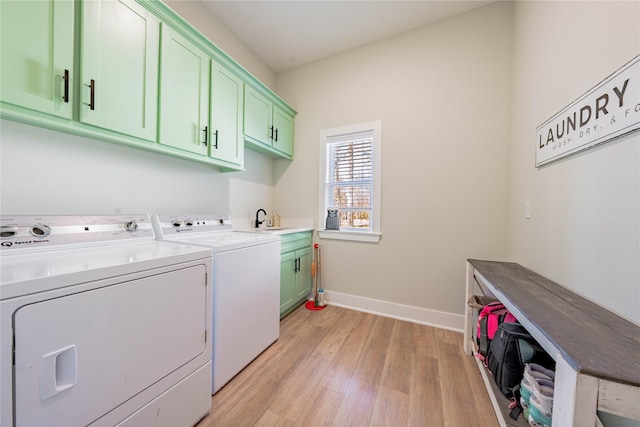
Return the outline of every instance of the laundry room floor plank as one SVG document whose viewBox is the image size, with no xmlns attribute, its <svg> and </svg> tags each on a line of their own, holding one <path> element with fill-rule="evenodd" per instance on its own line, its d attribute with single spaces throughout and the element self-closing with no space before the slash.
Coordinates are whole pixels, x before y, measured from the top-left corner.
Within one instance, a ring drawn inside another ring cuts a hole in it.
<svg viewBox="0 0 640 427">
<path fill-rule="evenodd" d="M 416 353 L 412 359 L 412 367 L 411 386 L 409 395 L 408 421 L 407 425 L 412 426 L 432 426 L 436 427 L 445 425 L 441 392 L 438 360 L 423 354 Z"/>
<path fill-rule="evenodd" d="M 447 426 L 453 427 L 498 425 L 480 375 L 473 359 L 465 355 L 462 349 L 462 334 L 394 319 L 332 306 L 320 311 L 309 311 L 303 305 L 281 320 L 280 338 L 233 379 L 213 397 L 211 413 L 199 423 L 197 427 L 232 426 Z"/>
</svg>

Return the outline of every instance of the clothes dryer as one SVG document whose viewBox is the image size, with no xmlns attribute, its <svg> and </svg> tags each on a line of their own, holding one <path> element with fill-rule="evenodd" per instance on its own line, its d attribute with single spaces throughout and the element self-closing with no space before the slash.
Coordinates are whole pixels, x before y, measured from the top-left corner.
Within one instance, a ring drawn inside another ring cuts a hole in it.
<svg viewBox="0 0 640 427">
<path fill-rule="evenodd" d="M 212 269 L 211 250 L 156 240 L 148 215 L 94 215 L 90 216 L 2 216 L 0 233 L 0 426 L 62 425 L 67 426 L 112 425 L 193 425 L 209 411 L 211 404 L 211 351 L 210 344 L 211 288 L 207 281 Z"/>
</svg>

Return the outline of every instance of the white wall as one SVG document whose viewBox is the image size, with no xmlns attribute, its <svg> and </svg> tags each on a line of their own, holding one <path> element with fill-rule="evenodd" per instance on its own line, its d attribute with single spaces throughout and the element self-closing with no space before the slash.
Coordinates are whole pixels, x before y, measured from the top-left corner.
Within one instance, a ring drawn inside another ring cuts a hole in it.
<svg viewBox="0 0 640 427">
<path fill-rule="evenodd" d="M 215 167 L 94 140 L 52 131 L 0 119 L 0 213 L 5 214 L 96 214 L 121 213 L 230 213 L 233 219 L 245 220 L 259 208 L 272 209 L 273 191 L 273 165 L 262 155 L 248 150 L 245 155 L 246 172 L 220 173 Z"/>
<path fill-rule="evenodd" d="M 497 3 L 465 14 L 323 60 L 277 74 L 277 92 L 296 107 L 294 162 L 279 161 L 276 167 L 276 187 L 275 202 L 284 217 L 315 217 L 318 210 L 318 169 L 319 133 L 321 129 L 376 120 L 382 120 L 382 240 L 378 245 L 335 241 L 322 241 L 323 285 L 328 290 L 438 311 L 462 314 L 464 309 L 464 273 L 466 258 L 506 259 L 507 144 L 509 107 L 511 3 Z"/>
<path fill-rule="evenodd" d="M 513 36 L 513 96 L 510 103 L 513 112 L 509 164 L 508 245 L 509 258 L 545 276 L 635 322 L 640 324 L 640 134 L 634 134 L 536 169 L 534 165 L 536 127 L 565 107 L 640 53 L 640 2 L 516 2 L 514 7 Z M 524 205 L 527 200 L 532 201 L 532 220 L 524 219 Z"/>
<path fill-rule="evenodd" d="M 193 212 L 229 211 L 226 178 L 211 167 L 116 145 L 2 120 L 2 140 L 1 151 L 2 157 L 1 208 L 3 214 L 56 214 L 146 213 L 182 211 L 183 207 Z"/>
</svg>

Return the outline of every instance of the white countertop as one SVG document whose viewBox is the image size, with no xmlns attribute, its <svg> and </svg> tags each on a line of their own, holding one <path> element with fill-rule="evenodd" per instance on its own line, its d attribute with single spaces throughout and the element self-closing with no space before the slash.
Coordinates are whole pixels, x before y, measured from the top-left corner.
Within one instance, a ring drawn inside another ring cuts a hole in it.
<svg viewBox="0 0 640 427">
<path fill-rule="evenodd" d="M 279 235 L 289 234 L 293 233 L 309 231 L 313 231 L 313 227 L 261 227 L 257 229 L 255 228 L 240 228 L 234 229 L 234 231 L 266 234 Z"/>
</svg>

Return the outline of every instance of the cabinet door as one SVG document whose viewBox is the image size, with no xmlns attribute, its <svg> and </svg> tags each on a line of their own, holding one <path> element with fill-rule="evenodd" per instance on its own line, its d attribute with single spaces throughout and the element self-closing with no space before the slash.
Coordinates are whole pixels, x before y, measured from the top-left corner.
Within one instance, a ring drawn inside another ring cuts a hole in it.
<svg viewBox="0 0 640 427">
<path fill-rule="evenodd" d="M 211 89 L 210 112 L 210 135 L 211 141 L 210 156 L 222 160 L 239 165 L 243 165 L 244 159 L 244 145 L 242 132 L 243 114 L 243 81 L 216 61 L 211 60 Z"/>
<path fill-rule="evenodd" d="M 295 268 L 296 261 L 295 252 L 289 252 L 281 254 L 281 268 L 280 279 L 281 283 L 280 292 L 280 313 L 281 315 L 287 311 L 294 302 L 295 282 L 296 277 Z"/>
<path fill-rule="evenodd" d="M 244 135 L 256 141 L 271 147 L 272 106 L 272 103 L 259 93 L 254 90 L 249 86 L 245 84 L 244 111 Z"/>
<path fill-rule="evenodd" d="M 273 147 L 278 150 L 289 156 L 293 156 L 293 117 L 292 117 L 280 109 L 274 106 L 273 111 L 273 124 L 274 130 L 273 143 Z"/>
<path fill-rule="evenodd" d="M 159 21 L 143 7 L 131 0 L 82 1 L 81 68 L 81 91 L 80 120 L 84 123 L 136 137 L 152 141 L 156 140 L 158 59 L 159 47 Z"/>
<path fill-rule="evenodd" d="M 163 24 L 162 29 L 160 103 L 160 112 L 159 143 L 198 154 L 207 155 L 208 149 L 208 109 L 209 87 L 209 67 L 210 59 L 206 53 L 175 31 Z"/>
<path fill-rule="evenodd" d="M 307 295 L 311 292 L 312 284 L 311 272 L 312 250 L 311 248 L 307 248 L 296 251 L 296 257 L 299 258 L 299 271 L 297 272 L 294 293 L 295 291 L 295 300 L 298 301 L 307 297 Z"/>
<path fill-rule="evenodd" d="M 3 102 L 68 119 L 72 118 L 71 94 L 73 74 L 74 3 L 66 0 L 18 1 L 1 0 L 0 5 L 0 41 L 1 85 L 0 98 Z"/>
</svg>

